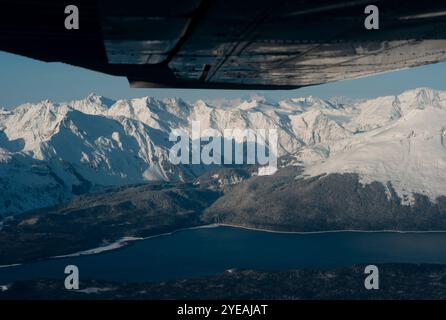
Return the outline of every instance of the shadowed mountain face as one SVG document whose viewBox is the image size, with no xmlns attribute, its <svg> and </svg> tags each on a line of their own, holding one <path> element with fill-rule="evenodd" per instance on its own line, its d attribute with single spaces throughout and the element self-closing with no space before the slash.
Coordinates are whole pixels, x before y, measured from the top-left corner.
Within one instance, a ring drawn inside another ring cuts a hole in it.
<svg viewBox="0 0 446 320">
<path fill-rule="evenodd" d="M 415 195 L 415 205 L 404 205 L 393 189 L 390 183 L 386 186 L 377 182 L 365 185 L 361 184 L 357 174 L 333 174 L 316 177 L 305 177 L 301 175 L 301 168 L 288 167 L 278 171 L 275 175 L 254 177 L 236 185 L 205 210 L 203 217 L 204 221 L 263 229 L 286 231 L 303 231 L 301 232 L 336 230 L 446 230 L 446 197 L 440 197 L 434 204 L 424 195 Z"/>
<path fill-rule="evenodd" d="M 195 226 L 202 224 L 200 218 L 202 211 L 214 201 L 219 193 L 208 189 L 195 188 L 190 185 L 155 184 L 129 187 L 97 194 L 78 196 L 64 206 L 42 209 L 21 215 L 15 219 L 10 219 L 4 223 L 0 233 L 0 265 L 40 259 L 58 255 L 62 255 L 106 245 L 125 237 L 144 237 L 161 234 L 183 228 Z"/>
</svg>

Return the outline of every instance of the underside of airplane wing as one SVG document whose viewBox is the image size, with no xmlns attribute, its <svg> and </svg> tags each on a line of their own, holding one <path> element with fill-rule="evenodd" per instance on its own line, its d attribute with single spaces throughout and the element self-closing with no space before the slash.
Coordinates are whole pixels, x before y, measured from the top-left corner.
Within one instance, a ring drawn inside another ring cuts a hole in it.
<svg viewBox="0 0 446 320">
<path fill-rule="evenodd" d="M 63 11 L 68 4 L 62 1 L 28 0 L 0 0 L 0 50 L 50 62 L 57 61 L 127 78 L 133 87 L 215 88 L 220 89 L 289 89 L 370 75 L 377 73 L 439 62 L 446 60 L 446 2 L 430 0 L 420 1 L 384 0 L 378 1 L 292 0 L 154 0 L 148 1 L 126 0 L 71 1 L 79 10 L 79 29 L 66 29 L 64 23 L 67 14 Z M 369 5 L 375 5 L 379 10 L 379 29 L 368 30 L 363 24 L 368 15 L 363 10 Z"/>
</svg>

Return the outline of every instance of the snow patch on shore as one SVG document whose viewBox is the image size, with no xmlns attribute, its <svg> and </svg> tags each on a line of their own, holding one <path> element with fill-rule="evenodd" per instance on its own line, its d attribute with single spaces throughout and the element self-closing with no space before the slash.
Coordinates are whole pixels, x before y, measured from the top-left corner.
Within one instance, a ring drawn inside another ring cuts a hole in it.
<svg viewBox="0 0 446 320">
<path fill-rule="evenodd" d="M 10 289 L 8 288 L 11 286 L 7 285 L 0 285 L 0 292 L 4 292 Z"/>
<path fill-rule="evenodd" d="M 139 240 L 143 240 L 145 238 L 135 237 L 124 237 L 119 240 L 115 242 L 99 247 L 74 253 L 65 255 L 58 256 L 52 257 L 55 258 L 60 258 L 73 257 L 87 255 L 97 254 L 113 250 L 118 249 L 128 244 L 128 242 Z"/>
</svg>

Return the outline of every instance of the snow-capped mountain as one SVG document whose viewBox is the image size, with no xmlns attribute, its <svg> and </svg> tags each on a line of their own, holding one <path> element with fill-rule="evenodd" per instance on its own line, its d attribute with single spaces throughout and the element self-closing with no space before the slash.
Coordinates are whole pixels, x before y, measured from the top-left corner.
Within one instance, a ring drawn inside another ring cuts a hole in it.
<svg viewBox="0 0 446 320">
<path fill-rule="evenodd" d="M 349 130 L 355 134 L 334 144 L 324 144 L 325 155 L 322 160 L 307 166 L 306 173 L 312 175 L 327 173 L 358 173 L 364 183 L 375 181 L 385 184 L 389 181 L 404 203 L 413 203 L 413 193 L 425 195 L 434 201 L 438 197 L 446 194 L 446 93 L 427 89 L 418 89 L 405 92 L 397 97 L 385 97 L 367 101 L 354 107 L 357 113 L 345 126 Z"/>
<path fill-rule="evenodd" d="M 24 104 L 10 110 L 0 109 L 0 216 L 60 203 L 77 194 L 105 187 L 139 183 L 156 180 L 183 180 L 207 170 L 205 166 L 194 171 L 184 166 L 174 166 L 167 160 L 172 142 L 168 139 L 170 131 L 177 128 L 190 131 L 191 121 L 200 121 L 201 129 L 214 128 L 221 132 L 226 129 L 277 129 L 279 134 L 278 156 L 290 156 L 294 159 L 292 163 L 304 166 L 304 174 L 312 176 L 328 173 L 358 173 L 364 183 L 375 181 L 392 184 L 398 194 L 406 203 L 410 203 L 412 193 L 426 194 L 433 202 L 439 195 L 446 195 L 446 107 L 446 92 L 422 88 L 405 92 L 399 95 L 367 100 L 356 100 L 343 97 L 326 100 L 315 97 L 292 98 L 276 102 L 260 96 L 237 100 L 213 102 L 200 100 L 193 104 L 174 98 L 162 100 L 149 97 L 116 101 L 93 94 L 82 100 L 63 103 L 42 102 L 35 104 Z"/>
</svg>

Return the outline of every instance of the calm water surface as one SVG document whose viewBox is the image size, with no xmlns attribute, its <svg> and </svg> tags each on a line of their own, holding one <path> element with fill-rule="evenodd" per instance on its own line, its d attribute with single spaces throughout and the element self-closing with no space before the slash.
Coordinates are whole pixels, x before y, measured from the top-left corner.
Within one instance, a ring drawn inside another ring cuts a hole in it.
<svg viewBox="0 0 446 320">
<path fill-rule="evenodd" d="M 380 233 L 345 232 L 310 234 L 285 234 L 239 229 L 228 227 L 188 229 L 172 234 L 135 242 L 125 248 L 100 254 L 87 256 L 53 259 L 19 266 L 0 269 L 0 283 L 16 280 L 27 280 L 37 278 L 64 278 L 64 267 L 69 264 L 76 264 L 79 268 L 81 278 L 136 282 L 158 281 L 212 275 L 231 268 L 244 268 L 266 270 L 283 270 L 308 267 L 328 268 L 363 263 L 405 262 L 416 263 L 446 263 L 446 233 Z"/>
</svg>

